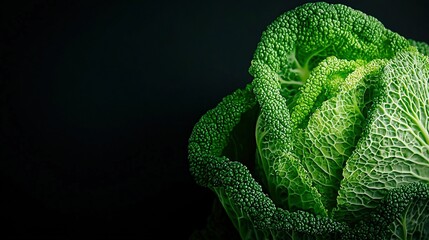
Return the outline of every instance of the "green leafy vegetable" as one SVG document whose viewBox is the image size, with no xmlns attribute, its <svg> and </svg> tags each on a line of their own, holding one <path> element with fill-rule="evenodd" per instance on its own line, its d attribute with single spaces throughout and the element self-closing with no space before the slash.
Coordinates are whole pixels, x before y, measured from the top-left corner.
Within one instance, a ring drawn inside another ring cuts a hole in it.
<svg viewBox="0 0 429 240">
<path fill-rule="evenodd" d="M 214 191 L 228 218 L 242 239 L 429 239 L 429 105 L 429 44 L 405 38 L 385 28 L 377 19 L 343 5 L 318 2 L 305 4 L 278 17 L 263 33 L 255 52 L 249 71 L 254 80 L 243 89 L 238 89 L 205 114 L 195 126 L 189 140 L 189 152 L 190 170 L 197 183 Z M 209 228 L 192 235 L 194 239 L 203 239 L 204 233 L 213 237 L 218 236 L 223 223 L 212 219 Z M 221 216 L 216 206 L 216 216 Z"/>
</svg>

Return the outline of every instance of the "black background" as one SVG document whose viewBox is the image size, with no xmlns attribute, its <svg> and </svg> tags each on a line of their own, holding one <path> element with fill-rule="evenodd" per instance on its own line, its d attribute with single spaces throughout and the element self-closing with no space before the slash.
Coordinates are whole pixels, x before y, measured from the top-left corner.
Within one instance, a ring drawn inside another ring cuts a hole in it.
<svg viewBox="0 0 429 240">
<path fill-rule="evenodd" d="M 84 237 L 103 239 L 116 238 L 125 239 L 160 238 L 187 239 L 191 231 L 204 225 L 214 196 L 210 191 L 195 184 L 188 171 L 187 152 L 187 141 L 193 126 L 202 114 L 217 104 L 222 97 L 252 81 L 247 71 L 253 52 L 263 30 L 278 15 L 303 3 L 303 1 L 195 1 L 26 1 L 14 1 L 0 6 L 1 31 L 0 36 L 0 104 L 1 109 L 0 128 L 0 214 L 2 239 L 16 238 L 23 239 L 80 239 Z M 342 2 L 377 18 L 387 27 L 409 38 L 429 42 L 428 28 L 429 18 L 427 3 L 415 1 L 330 1 Z"/>
</svg>

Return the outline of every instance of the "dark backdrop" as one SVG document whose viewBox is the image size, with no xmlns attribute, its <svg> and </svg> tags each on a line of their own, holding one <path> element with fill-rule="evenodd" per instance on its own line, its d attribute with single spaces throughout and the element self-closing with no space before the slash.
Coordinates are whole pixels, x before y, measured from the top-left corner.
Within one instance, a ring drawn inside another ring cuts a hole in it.
<svg viewBox="0 0 429 240">
<path fill-rule="evenodd" d="M 80 239 L 85 236 L 96 238 L 136 238 L 174 236 L 174 239 L 187 239 L 192 230 L 204 226 L 214 196 L 210 191 L 195 184 L 188 171 L 187 152 L 187 140 L 194 125 L 202 114 L 217 104 L 222 97 L 252 81 L 247 71 L 254 50 L 263 30 L 278 15 L 301 4 L 300 1 L 164 1 L 43 1 L 14 1 L 0 6 L 0 74 L 0 151 L 0 234 L 7 238 L 56 238 Z M 407 37 L 429 42 L 427 3 L 410 1 L 342 1 L 378 18 L 389 28 Z"/>
</svg>

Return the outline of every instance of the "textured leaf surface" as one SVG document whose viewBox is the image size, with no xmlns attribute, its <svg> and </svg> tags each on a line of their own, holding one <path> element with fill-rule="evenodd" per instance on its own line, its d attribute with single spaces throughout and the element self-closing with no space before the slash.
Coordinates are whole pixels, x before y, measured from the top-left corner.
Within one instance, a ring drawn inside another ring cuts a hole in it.
<svg viewBox="0 0 429 240">
<path fill-rule="evenodd" d="M 379 103 L 375 103 L 365 135 L 358 144 L 357 148 L 348 161 L 344 171 L 344 176 L 339 193 L 337 217 L 344 217 L 350 219 L 359 219 L 369 210 L 377 205 L 378 201 L 385 196 L 387 190 L 406 184 L 414 182 L 420 182 L 429 183 L 429 88 L 428 84 L 429 74 L 429 58 L 416 52 L 405 52 L 399 54 L 386 66 L 382 81 L 384 92 Z"/>
<path fill-rule="evenodd" d="M 429 239 L 429 199 L 425 199 L 427 200 L 418 201 L 410 203 L 406 208 L 395 220 L 389 227 L 388 239 L 404 239 L 402 240 L 411 239 L 420 240 L 425 239 Z"/>
<path fill-rule="evenodd" d="M 321 87 L 325 81 L 322 75 L 311 75 L 312 71 L 326 58 L 332 56 L 345 60 L 337 60 L 338 66 L 332 65 L 326 69 L 335 72 L 342 70 L 347 72 L 353 70 L 352 60 L 363 61 L 369 61 L 379 58 L 392 58 L 397 51 L 407 48 L 410 43 L 403 37 L 387 29 L 376 19 L 346 6 L 320 2 L 303 5 L 282 15 L 273 22 L 262 35 L 261 40 L 256 49 L 249 71 L 254 78 L 253 82 L 254 90 L 260 109 L 260 118 L 256 131 L 259 159 L 267 178 L 268 188 L 274 201 L 287 209 L 303 209 L 326 215 L 327 211 L 322 202 L 321 194 L 312 182 L 312 177 L 302 160 L 293 155 L 294 133 L 295 128 L 308 120 L 308 116 L 322 100 L 314 97 L 319 95 L 316 89 Z M 313 81 L 309 88 L 305 88 L 306 80 Z M 297 111 L 291 111 L 296 105 L 300 106 Z M 302 97 L 300 91 L 304 85 Z M 293 196 L 293 200 L 288 200 L 289 196 Z"/>
<path fill-rule="evenodd" d="M 371 81 L 365 79 L 371 76 L 378 75 L 386 61 L 375 60 L 365 64 L 358 65 L 353 61 L 337 60 L 333 59 L 322 63 L 312 73 L 316 73 L 318 78 L 327 78 L 320 87 L 323 91 L 325 95 L 322 99 L 327 99 L 314 112 L 311 116 L 307 125 L 303 130 L 302 137 L 298 138 L 296 145 L 295 151 L 310 174 L 314 185 L 318 190 L 322 196 L 322 201 L 325 207 L 329 210 L 333 209 L 336 205 L 336 198 L 342 176 L 342 171 L 346 161 L 352 153 L 361 135 L 362 130 L 365 125 L 366 114 L 366 109 L 370 104 L 367 98 L 372 96 L 373 87 Z M 301 104 L 297 105 L 294 110 L 298 112 L 302 109 L 309 109 L 301 106 L 308 106 L 316 97 L 308 98 L 304 90 L 297 102 L 301 103 L 300 99 L 309 99 Z M 321 81 L 314 81 L 311 74 L 308 82 L 304 85 L 304 89 L 317 89 L 318 83 L 312 88 L 314 82 L 323 82 Z M 340 78 L 340 73 L 344 74 L 344 70 L 350 71 L 350 69 L 355 70 L 345 77 Z M 330 69 L 327 75 L 326 70 L 320 74 L 320 69 Z M 320 98 L 321 91 L 318 91 L 320 95 L 316 98 Z M 334 79 L 331 75 L 337 75 Z M 334 64 L 334 68 L 329 66 Z"/>
<path fill-rule="evenodd" d="M 429 185 L 418 182 L 413 183 L 389 190 L 385 197 L 379 203 L 377 208 L 371 209 L 370 213 L 363 219 L 356 224 L 353 228 L 341 237 L 341 239 L 348 240 L 362 240 L 389 239 L 408 240 L 412 239 L 419 240 L 424 240 L 428 239 L 429 211 L 427 204 L 429 200 Z"/>
</svg>

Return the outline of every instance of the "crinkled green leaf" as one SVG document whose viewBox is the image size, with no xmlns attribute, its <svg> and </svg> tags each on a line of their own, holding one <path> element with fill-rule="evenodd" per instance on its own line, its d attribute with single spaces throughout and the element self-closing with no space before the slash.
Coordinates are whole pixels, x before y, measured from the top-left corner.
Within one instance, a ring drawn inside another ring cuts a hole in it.
<svg viewBox="0 0 429 240">
<path fill-rule="evenodd" d="M 429 198 L 424 200 L 416 201 L 410 203 L 406 208 L 395 220 L 389 227 L 389 230 L 387 234 L 387 239 L 403 239 L 401 240 L 412 239 L 418 240 L 425 239 L 429 239 Z"/>
<path fill-rule="evenodd" d="M 348 160 L 343 173 L 344 177 L 339 191 L 337 217 L 347 219 L 352 221 L 363 217 L 370 209 L 374 208 L 385 195 L 387 190 L 413 182 L 420 182 L 429 183 L 429 80 L 429 58 L 417 52 L 404 52 L 399 54 L 386 65 L 381 81 L 381 97 L 379 102 L 373 104 L 373 108 L 366 131 L 353 154 Z"/>
<path fill-rule="evenodd" d="M 371 211 L 351 229 L 341 237 L 345 240 L 361 240 L 392 239 L 403 240 L 410 239 L 423 240 L 428 239 L 429 211 L 427 204 L 429 200 L 429 185 L 424 183 L 417 182 L 408 184 L 396 188 L 390 189 L 386 195 L 379 203 L 376 208 L 371 209 Z"/>
<path fill-rule="evenodd" d="M 295 139 L 295 151 L 311 176 L 313 184 L 322 196 L 322 201 L 326 209 L 331 210 L 336 206 L 336 198 L 342 176 L 342 171 L 346 161 L 352 153 L 364 127 L 368 102 L 367 96 L 373 89 L 372 83 L 364 80 L 370 75 L 378 75 L 386 61 L 374 60 L 367 64 L 360 63 L 361 67 L 354 61 L 339 60 L 328 58 L 327 61 L 322 62 L 320 66 L 316 67 L 307 81 L 294 109 L 297 112 L 307 113 L 313 101 L 321 96 L 323 91 L 325 101 L 312 113 L 308 123 L 302 130 L 302 134 Z M 313 72 L 316 77 L 321 80 L 313 80 Z M 344 74 L 341 78 L 339 73 Z M 336 74 L 336 78 L 331 77 Z M 318 91 L 311 90 L 318 89 Z"/>
</svg>

